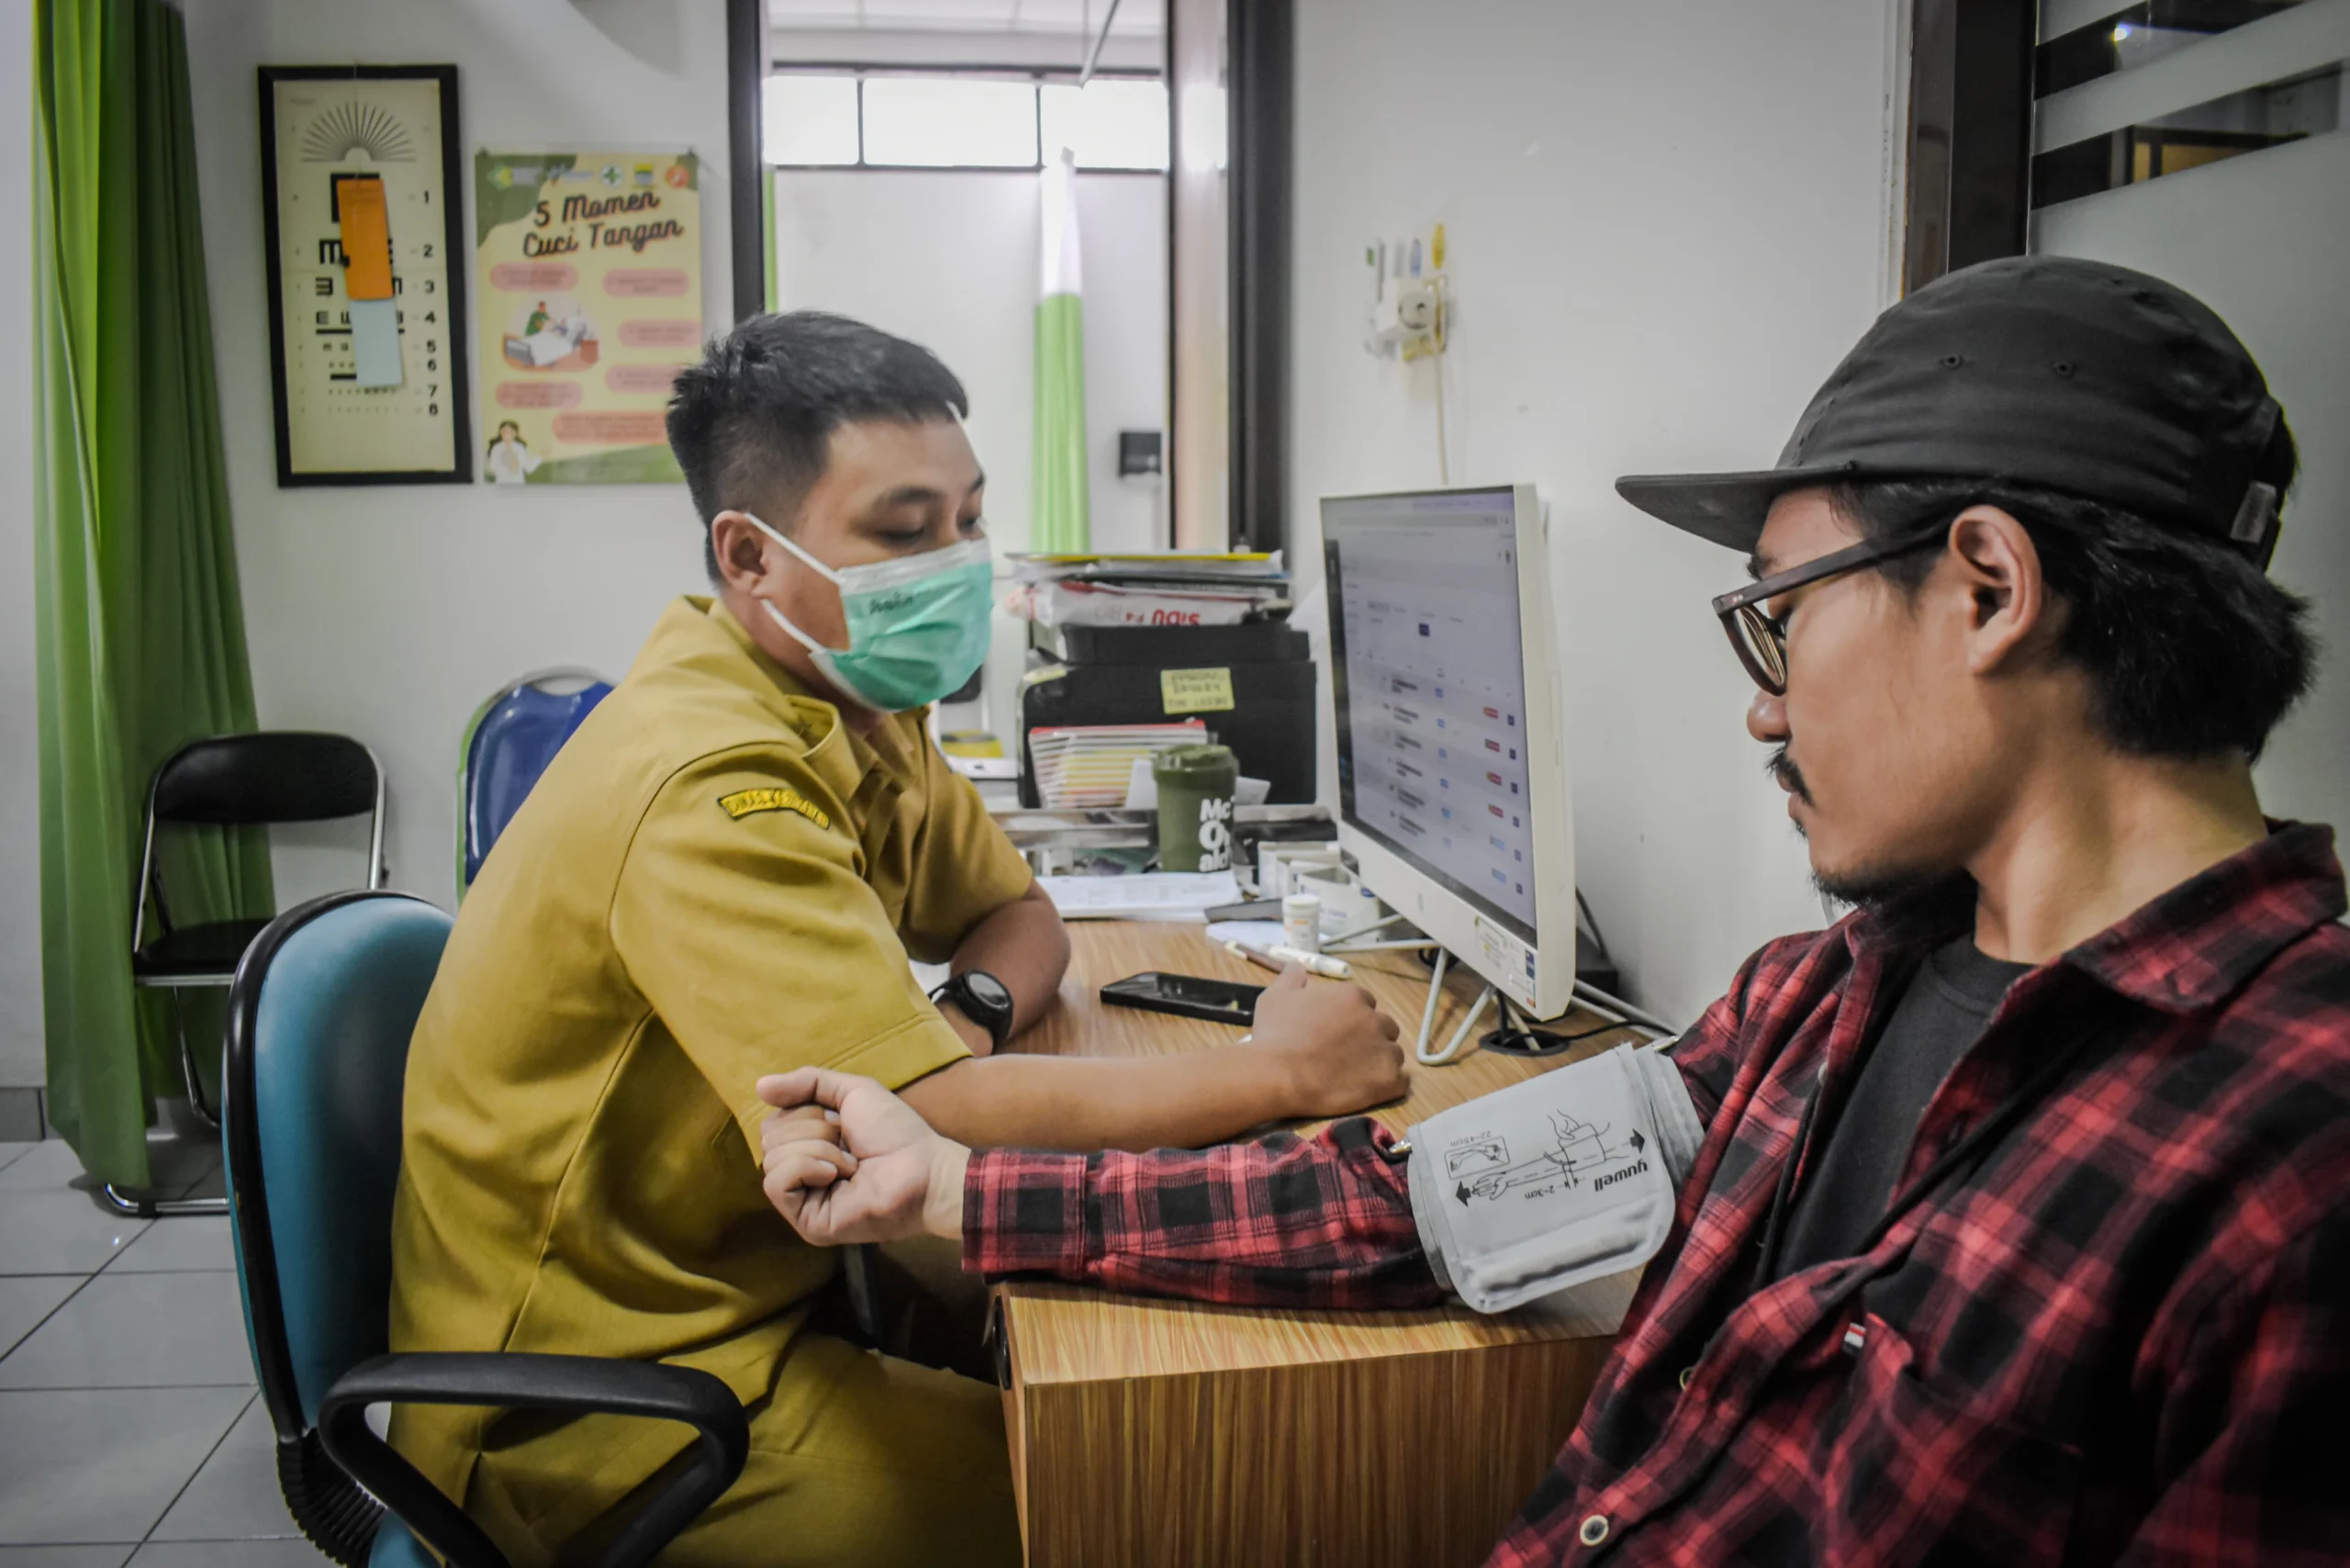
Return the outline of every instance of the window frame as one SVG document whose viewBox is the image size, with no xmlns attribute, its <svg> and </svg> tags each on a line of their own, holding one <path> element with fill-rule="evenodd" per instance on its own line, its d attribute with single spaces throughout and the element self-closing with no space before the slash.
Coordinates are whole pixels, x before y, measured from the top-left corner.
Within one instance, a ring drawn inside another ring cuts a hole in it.
<svg viewBox="0 0 2350 1568">
<path fill-rule="evenodd" d="M 2037 11 L 2036 0 L 1908 0 L 1909 51 L 1899 283 L 1904 296 L 1965 264 L 2026 252 Z"/>
<path fill-rule="evenodd" d="M 1893 0 L 1908 25 L 1907 118 L 1902 152 L 1903 197 L 1898 233 L 1899 292 L 1906 295 L 1953 270 L 1979 261 L 2028 253 L 2033 216 L 2058 204 L 2169 176 L 2158 167 L 2146 180 L 2111 175 L 2097 185 L 2075 178 L 2080 169 L 2102 162 L 2124 174 L 2140 148 L 2239 145 L 2247 154 L 2299 140 L 2301 133 L 2205 131 L 2161 125 L 2165 116 L 2046 151 L 2034 151 L 2035 114 L 2041 102 L 2132 67 L 2086 60 L 2084 39 L 2120 22 L 2204 33 L 2206 39 L 2266 22 L 2295 8 L 2294 0 L 2233 0 L 2241 15 L 2221 26 L 2187 28 L 2189 14 L 2215 22 L 2230 11 L 2228 0 L 2110 0 L 2101 16 L 2047 39 L 2040 39 L 2038 0 Z M 2336 62 L 2245 89 L 2270 89 L 2349 64 Z"/>
<path fill-rule="evenodd" d="M 939 174 L 1039 174 L 1046 167 L 1042 91 L 1046 86 L 1079 86 L 1080 74 L 1077 70 L 975 64 L 912 66 L 867 62 L 796 61 L 772 62 L 759 81 L 762 95 L 767 80 L 779 76 L 851 77 L 856 83 L 858 160 L 855 162 L 785 162 L 761 159 L 763 168 L 775 173 Z M 910 163 L 868 162 L 864 84 L 875 77 L 1000 81 L 1023 84 L 1030 90 L 1035 127 L 1036 160 L 1030 163 Z M 1088 175 L 1167 177 L 1170 169 L 1116 165 L 1091 165 L 1080 161 L 1075 172 Z M 1096 69 L 1092 79 L 1150 82 L 1165 86 L 1164 73 L 1142 69 Z"/>
</svg>

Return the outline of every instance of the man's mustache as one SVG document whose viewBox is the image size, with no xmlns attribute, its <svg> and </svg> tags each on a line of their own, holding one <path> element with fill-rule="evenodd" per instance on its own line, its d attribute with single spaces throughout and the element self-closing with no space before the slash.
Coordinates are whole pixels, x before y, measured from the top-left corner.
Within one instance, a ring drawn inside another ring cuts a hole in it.
<svg viewBox="0 0 2350 1568">
<path fill-rule="evenodd" d="M 1792 761 L 1787 745 L 1781 745 L 1772 754 L 1766 763 L 1766 770 L 1782 787 L 1807 804 L 1815 804 L 1798 767 Z"/>
</svg>

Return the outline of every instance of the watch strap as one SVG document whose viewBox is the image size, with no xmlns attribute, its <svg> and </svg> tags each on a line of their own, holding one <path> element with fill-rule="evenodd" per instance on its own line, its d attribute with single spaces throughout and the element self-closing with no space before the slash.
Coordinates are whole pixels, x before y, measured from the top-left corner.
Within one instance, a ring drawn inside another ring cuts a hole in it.
<svg viewBox="0 0 2350 1568">
<path fill-rule="evenodd" d="M 994 1047 L 1001 1047 L 1009 1036 L 1013 1021 L 1011 1009 L 984 1005 L 975 996 L 969 980 L 975 970 L 955 975 L 930 993 L 934 1004 L 952 1001 L 965 1015 L 987 1030 Z M 999 988 L 1007 990 L 996 980 Z"/>
</svg>

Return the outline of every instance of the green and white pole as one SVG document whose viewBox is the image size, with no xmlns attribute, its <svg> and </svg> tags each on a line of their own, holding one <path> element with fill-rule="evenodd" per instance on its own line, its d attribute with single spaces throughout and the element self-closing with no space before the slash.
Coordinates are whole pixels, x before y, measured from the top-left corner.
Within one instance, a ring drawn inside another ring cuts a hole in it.
<svg viewBox="0 0 2350 1568">
<path fill-rule="evenodd" d="M 1074 155 L 1063 148 L 1042 172 L 1042 258 L 1040 297 L 1035 316 L 1032 550 L 1042 553 L 1083 553 L 1091 548 L 1087 428 L 1079 235 L 1074 194 Z"/>
</svg>

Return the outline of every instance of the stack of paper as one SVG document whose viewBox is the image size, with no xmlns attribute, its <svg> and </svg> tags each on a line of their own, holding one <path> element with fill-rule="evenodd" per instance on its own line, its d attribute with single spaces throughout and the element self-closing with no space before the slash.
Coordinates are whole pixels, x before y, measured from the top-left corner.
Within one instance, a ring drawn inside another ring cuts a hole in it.
<svg viewBox="0 0 2350 1568">
<path fill-rule="evenodd" d="M 1102 877 L 1076 876 L 1038 878 L 1038 883 L 1052 899 L 1064 919 L 1109 919 L 1184 921 L 1203 921 L 1205 910 L 1237 901 L 1239 895 L 1234 874 L 1228 870 L 1210 873 L 1158 873 Z"/>
<path fill-rule="evenodd" d="M 1041 803 L 1047 809 L 1119 809 L 1125 805 L 1135 764 L 1169 746 L 1207 742 L 1210 734 L 1202 720 L 1175 723 L 1039 728 L 1029 732 L 1030 753 Z"/>
<path fill-rule="evenodd" d="M 1280 553 L 1267 554 L 1013 554 L 1013 584 L 1004 601 L 1007 612 L 1047 625 L 1125 625 L 1164 626 L 1235 624 L 1255 616 L 1286 611 L 1289 581 Z"/>
<path fill-rule="evenodd" d="M 1066 581 L 1181 584 L 1287 583 L 1281 553 L 1169 554 L 1013 554 L 1007 557 L 1012 564 L 1013 580 L 1021 582 Z"/>
</svg>

